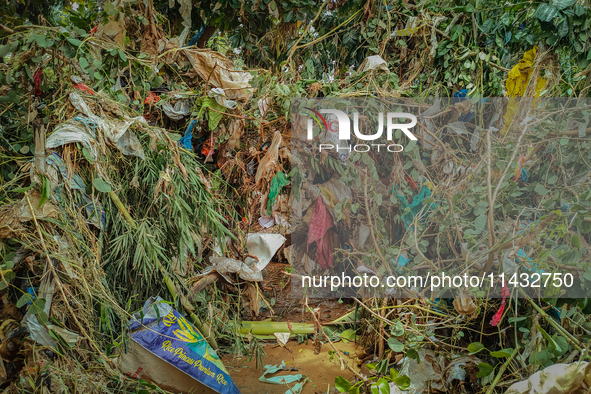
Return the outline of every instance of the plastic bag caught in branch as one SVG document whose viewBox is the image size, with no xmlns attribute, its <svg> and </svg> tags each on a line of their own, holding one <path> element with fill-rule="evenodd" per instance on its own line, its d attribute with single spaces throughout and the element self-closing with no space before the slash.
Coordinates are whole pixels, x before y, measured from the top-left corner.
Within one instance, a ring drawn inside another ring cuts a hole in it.
<svg viewBox="0 0 591 394">
<path fill-rule="evenodd" d="M 224 90 L 220 88 L 212 88 L 208 95 L 211 97 L 215 98 L 216 102 L 226 108 L 230 109 L 234 109 L 237 105 L 235 101 L 229 100 L 227 98 L 226 94 Z"/>
<path fill-rule="evenodd" d="M 217 88 L 222 88 L 229 99 L 248 99 L 251 95 L 249 80 L 253 78 L 249 72 L 235 71 L 232 61 L 223 55 L 215 51 L 199 49 L 183 49 L 184 52 L 197 74 L 205 81 Z"/>
<path fill-rule="evenodd" d="M 518 111 L 520 101 L 515 97 L 523 97 L 535 73 L 534 63 L 537 53 L 538 47 L 534 46 L 530 51 L 526 52 L 521 60 L 509 71 L 506 83 L 507 94 L 510 98 L 504 118 L 506 123 L 501 131 L 502 136 L 506 134 Z M 546 78 L 538 77 L 534 91 L 533 97 L 539 97 L 543 90 L 546 84 Z"/>
<path fill-rule="evenodd" d="M 211 268 L 224 277 L 229 283 L 234 283 L 228 275 L 229 273 L 238 273 L 242 280 L 258 282 L 263 280 L 262 272 L 251 268 L 247 264 L 235 259 L 222 257 L 210 257 L 210 261 L 212 264 Z"/>
<path fill-rule="evenodd" d="M 143 159 L 145 158 L 143 149 L 136 135 L 129 129 L 136 121 L 148 126 L 146 120 L 140 116 L 133 118 L 125 117 L 121 120 L 111 120 L 97 116 L 93 113 L 84 100 L 76 91 L 70 94 L 70 101 L 76 109 L 87 116 L 93 124 L 103 131 L 105 138 L 120 150 L 124 155 L 133 155 Z"/>
<path fill-rule="evenodd" d="M 125 35 L 126 31 L 125 26 L 125 19 L 123 13 L 117 13 L 117 16 L 110 17 L 110 21 L 106 24 L 100 24 L 94 36 L 98 38 L 101 38 L 112 41 L 120 47 L 125 47 Z"/>
<path fill-rule="evenodd" d="M 54 148 L 75 142 L 80 142 L 88 151 L 93 161 L 97 161 L 98 155 L 95 129 L 93 127 L 93 122 L 88 118 L 80 116 L 67 121 L 58 126 L 50 136 L 46 139 L 46 148 Z"/>
<path fill-rule="evenodd" d="M 389 72 L 389 70 L 386 61 L 378 55 L 373 55 L 375 56 L 370 56 L 365 59 L 364 65 L 361 71 L 380 70 L 388 72 Z"/>
<path fill-rule="evenodd" d="M 185 118 L 189 113 L 191 109 L 191 103 L 187 100 L 181 100 L 175 103 L 174 107 L 169 103 L 165 103 L 161 106 L 167 116 L 172 120 L 179 121 Z"/>
<path fill-rule="evenodd" d="M 391 37 L 406 37 L 411 36 L 418 32 L 424 25 L 420 25 L 420 26 L 412 28 L 408 28 L 396 30 L 391 34 Z"/>
<path fill-rule="evenodd" d="M 251 266 L 255 266 L 257 269 L 262 271 L 269 263 L 277 251 L 285 242 L 286 238 L 280 234 L 256 233 L 249 233 L 246 238 L 246 248 L 249 254 L 256 256 L 258 260 L 248 257 L 245 258 L 245 262 Z"/>
<path fill-rule="evenodd" d="M 279 148 L 283 140 L 280 132 L 276 131 L 273 137 L 271 145 L 269 147 L 267 152 L 259 164 L 255 178 L 255 182 L 258 184 L 262 178 L 267 176 L 269 172 L 273 170 L 273 168 L 277 166 L 278 162 L 278 154 Z"/>
</svg>

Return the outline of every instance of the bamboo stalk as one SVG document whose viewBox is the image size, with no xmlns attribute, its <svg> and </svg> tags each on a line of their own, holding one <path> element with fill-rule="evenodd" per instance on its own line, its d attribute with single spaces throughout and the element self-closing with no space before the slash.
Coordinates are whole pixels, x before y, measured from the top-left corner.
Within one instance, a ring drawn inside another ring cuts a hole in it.
<svg viewBox="0 0 591 394">
<path fill-rule="evenodd" d="M 246 334 L 250 333 L 256 335 L 272 335 L 279 332 L 289 332 L 293 334 L 303 335 L 304 334 L 314 334 L 314 324 L 310 323 L 298 323 L 280 322 L 258 321 L 241 321 L 237 327 L 237 333 Z"/>
<path fill-rule="evenodd" d="M 164 269 L 158 261 L 156 261 L 156 264 L 163 276 L 166 285 L 173 298 L 179 298 L 184 309 L 186 310 L 190 317 L 192 322 L 201 334 L 202 334 L 209 344 L 214 350 L 218 350 L 218 345 L 210 326 L 201 322 L 201 321 L 198 317 L 194 312 L 194 307 L 190 303 L 185 296 L 179 293 L 175 285 L 168 275 L 165 273 Z"/>
<path fill-rule="evenodd" d="M 111 199 L 130 226 L 134 229 L 137 229 L 137 225 L 117 195 L 114 191 L 109 191 L 109 195 Z"/>
<path fill-rule="evenodd" d="M 183 294 L 179 293 L 175 285 L 172 280 L 168 275 L 163 266 L 156 260 L 155 262 L 156 266 L 163 276 L 166 286 L 173 298 L 179 298 L 183 307 L 189 315 L 193 324 L 201 333 L 214 350 L 218 350 L 218 344 L 209 325 L 202 323 L 198 316 L 194 313 L 195 309 Z M 133 229 L 137 229 L 137 225 L 123 204 L 115 193 L 112 190 L 109 194 L 112 200 L 126 220 Z"/>
</svg>

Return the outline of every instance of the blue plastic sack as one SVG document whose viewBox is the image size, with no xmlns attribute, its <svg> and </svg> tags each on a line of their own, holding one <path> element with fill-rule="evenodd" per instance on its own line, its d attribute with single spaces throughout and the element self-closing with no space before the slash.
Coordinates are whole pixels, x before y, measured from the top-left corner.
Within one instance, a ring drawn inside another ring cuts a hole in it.
<svg viewBox="0 0 591 394">
<path fill-rule="evenodd" d="M 164 361 L 190 376 L 204 385 L 221 394 L 240 394 L 239 390 L 229 375 L 220 359 L 201 334 L 186 318 L 159 297 L 151 297 L 142 308 L 143 317 L 138 313 L 134 314 L 134 319 L 130 322 L 131 338 L 143 347 Z"/>
</svg>

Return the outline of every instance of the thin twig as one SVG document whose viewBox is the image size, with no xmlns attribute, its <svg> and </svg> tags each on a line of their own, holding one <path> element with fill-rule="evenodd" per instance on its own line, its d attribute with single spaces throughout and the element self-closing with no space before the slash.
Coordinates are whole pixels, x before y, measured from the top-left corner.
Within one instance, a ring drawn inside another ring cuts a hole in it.
<svg viewBox="0 0 591 394">
<path fill-rule="evenodd" d="M 374 246 L 382 262 L 387 269 L 392 275 L 389 265 L 382 254 L 379 247 L 374 231 L 372 223 L 371 218 L 369 207 L 367 188 L 367 180 L 369 175 L 366 171 L 364 179 L 364 191 L 365 201 L 366 213 L 368 224 L 372 238 Z"/>
<path fill-rule="evenodd" d="M 337 356 L 339 357 L 342 369 L 346 368 L 350 370 L 357 378 L 365 382 L 366 378 L 348 364 L 341 354 L 341 352 L 336 348 L 328 335 L 323 335 L 327 340 Z M 311 313 L 318 326 L 322 328 L 322 326 L 315 313 Z M 305 302 L 306 310 L 312 310 L 308 305 L 308 301 L 306 297 Z"/>
<path fill-rule="evenodd" d="M 314 19 L 310 24 L 306 25 L 306 27 L 304 31 L 300 37 L 298 39 L 292 48 L 286 62 L 288 64 L 292 63 L 291 62 L 292 57 L 298 46 L 299 43 L 307 33 L 309 29 L 316 21 L 320 16 L 324 8 L 328 2 L 328 0 L 324 0 L 317 14 Z"/>
<path fill-rule="evenodd" d="M 492 189 L 492 150 L 491 143 L 490 130 L 486 131 L 487 147 L 487 179 L 488 201 L 489 205 L 488 210 L 488 226 L 489 236 L 488 238 L 489 250 L 492 249 L 495 242 L 494 217 L 494 203 Z M 492 265 L 494 258 L 494 254 L 489 253 L 486 265 L 485 271 L 488 271 Z"/>
<path fill-rule="evenodd" d="M 390 325 L 394 325 L 394 322 L 391 321 L 386 318 L 381 316 L 376 313 L 370 308 L 368 307 L 362 302 L 358 299 L 357 298 L 353 298 L 354 300 L 371 314 L 375 317 L 381 321 L 383 321 L 388 324 Z"/>
</svg>

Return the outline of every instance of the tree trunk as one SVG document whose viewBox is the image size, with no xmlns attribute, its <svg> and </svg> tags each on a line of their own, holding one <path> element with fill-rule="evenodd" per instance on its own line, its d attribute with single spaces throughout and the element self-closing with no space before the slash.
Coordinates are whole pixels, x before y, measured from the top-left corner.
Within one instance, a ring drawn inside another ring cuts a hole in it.
<svg viewBox="0 0 591 394">
<path fill-rule="evenodd" d="M 213 26 L 207 26 L 202 34 L 198 40 L 197 45 L 198 48 L 205 48 L 206 45 L 209 40 L 214 33 L 216 32 L 217 28 Z"/>
</svg>

